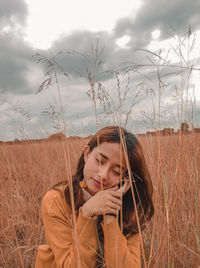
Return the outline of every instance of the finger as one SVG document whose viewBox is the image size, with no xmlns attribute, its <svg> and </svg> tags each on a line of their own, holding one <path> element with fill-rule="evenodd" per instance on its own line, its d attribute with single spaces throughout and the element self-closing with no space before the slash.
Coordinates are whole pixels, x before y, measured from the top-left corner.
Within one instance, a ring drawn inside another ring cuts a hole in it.
<svg viewBox="0 0 200 268">
<path fill-rule="evenodd" d="M 123 185 L 116 191 L 123 193 L 124 193 L 125 190 L 127 186 L 128 182 L 128 181 L 126 178 L 125 181 Z"/>
<path fill-rule="evenodd" d="M 112 198 L 110 202 L 111 202 L 115 205 L 117 205 L 121 207 L 122 205 L 122 200 L 118 198 Z"/>
<path fill-rule="evenodd" d="M 109 194 L 112 194 L 110 195 L 117 198 L 121 198 L 122 197 L 122 193 L 117 190 L 118 191 L 109 191 Z"/>
<path fill-rule="evenodd" d="M 117 204 L 112 204 L 111 208 L 117 210 L 121 210 L 121 205 Z"/>
<path fill-rule="evenodd" d="M 107 211 L 107 210 L 111 209 L 120 210 L 121 209 L 121 205 L 118 203 L 109 202 L 106 206 L 105 210 Z"/>
<path fill-rule="evenodd" d="M 117 190 L 117 191 L 122 193 L 123 194 L 124 194 L 129 190 L 131 185 L 130 184 L 130 180 L 127 178 L 125 178 L 125 180 L 124 185 Z"/>
<path fill-rule="evenodd" d="M 131 180 L 127 179 L 127 184 L 125 189 L 123 193 L 124 194 L 130 189 L 131 185 L 130 181 Z"/>
<path fill-rule="evenodd" d="M 110 208 L 108 211 L 108 212 L 105 213 L 113 214 L 117 216 L 119 212 L 118 210 Z"/>
<path fill-rule="evenodd" d="M 109 190 L 114 191 L 116 191 L 118 189 L 118 185 L 110 188 L 109 189 Z"/>
<path fill-rule="evenodd" d="M 125 194 L 131 187 L 131 182 L 129 178 L 127 178 L 127 183 L 126 188 L 124 192 Z"/>
<path fill-rule="evenodd" d="M 113 213 L 117 215 L 118 211 L 122 210 L 121 209 L 121 206 L 110 203 L 110 204 L 103 208 L 102 211 L 103 215 L 105 212 L 105 214 L 109 213 Z"/>
</svg>

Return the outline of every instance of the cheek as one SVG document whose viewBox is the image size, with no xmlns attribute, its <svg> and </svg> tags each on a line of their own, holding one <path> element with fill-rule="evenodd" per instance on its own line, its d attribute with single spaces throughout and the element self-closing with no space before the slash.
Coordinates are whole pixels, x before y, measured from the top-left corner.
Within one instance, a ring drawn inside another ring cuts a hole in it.
<svg viewBox="0 0 200 268">
<path fill-rule="evenodd" d="M 98 172 L 99 168 L 94 159 L 92 158 L 90 158 L 86 161 L 83 172 L 85 177 L 86 174 L 86 176 L 89 175 L 94 172 Z"/>
<path fill-rule="evenodd" d="M 87 178 L 89 176 L 90 170 L 90 164 L 88 159 L 85 163 L 84 167 L 83 172 L 84 177 Z"/>
<path fill-rule="evenodd" d="M 86 180 L 87 173 L 87 170 L 86 163 L 83 169 L 83 176 Z"/>
<path fill-rule="evenodd" d="M 110 186 L 117 186 L 120 182 L 120 178 L 116 178 L 114 175 L 112 178 L 111 176 L 110 182 Z"/>
</svg>

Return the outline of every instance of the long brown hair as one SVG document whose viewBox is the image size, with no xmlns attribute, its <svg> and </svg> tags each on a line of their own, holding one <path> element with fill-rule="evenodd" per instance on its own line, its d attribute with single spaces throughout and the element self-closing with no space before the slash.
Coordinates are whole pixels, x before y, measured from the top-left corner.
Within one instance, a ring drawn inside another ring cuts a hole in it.
<svg viewBox="0 0 200 268">
<path fill-rule="evenodd" d="M 123 138 L 125 146 L 127 153 L 129 164 L 131 172 L 131 179 L 134 192 L 134 196 L 136 203 L 140 227 L 142 231 L 145 227 L 145 223 L 150 220 L 154 213 L 154 208 L 152 200 L 153 189 L 151 180 L 149 172 L 144 157 L 142 148 L 136 136 L 129 132 L 123 128 L 118 126 L 108 126 L 98 131 L 93 137 L 92 137 L 88 143 L 91 151 L 100 144 L 104 142 L 118 143 L 122 144 L 122 138 Z M 124 235 L 137 234 L 139 230 L 135 212 L 135 208 L 131 188 L 123 196 L 122 204 L 123 220 L 123 231 Z M 85 163 L 84 158 L 84 154 L 82 153 L 79 159 L 76 172 L 73 176 L 73 190 L 74 194 L 75 210 L 78 211 L 80 207 L 85 203 L 82 196 L 82 191 L 79 184 L 84 178 L 83 171 Z M 68 185 L 65 189 L 65 197 L 67 204 L 71 206 L 70 191 Z M 67 181 L 56 184 L 53 189 L 58 190 L 57 186 L 61 184 L 68 184 Z M 99 219 L 103 219 L 100 216 Z"/>
</svg>

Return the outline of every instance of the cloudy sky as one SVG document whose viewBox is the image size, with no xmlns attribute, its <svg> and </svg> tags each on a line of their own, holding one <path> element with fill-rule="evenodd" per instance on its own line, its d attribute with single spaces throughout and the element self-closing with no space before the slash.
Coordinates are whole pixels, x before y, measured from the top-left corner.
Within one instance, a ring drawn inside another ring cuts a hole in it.
<svg viewBox="0 0 200 268">
<path fill-rule="evenodd" d="M 0 140 L 7 140 L 46 137 L 56 132 L 63 130 L 62 109 L 66 124 L 67 135 L 87 135 L 94 132 L 97 128 L 105 125 L 120 122 L 135 133 L 166 127 L 178 128 L 180 122 L 185 120 L 200 128 L 200 24 L 199 16 L 200 1 L 192 0 L 178 0 L 174 1 L 154 0 L 132 0 L 114 1 L 76 0 L 72 1 L 62 0 L 0 0 Z"/>
</svg>

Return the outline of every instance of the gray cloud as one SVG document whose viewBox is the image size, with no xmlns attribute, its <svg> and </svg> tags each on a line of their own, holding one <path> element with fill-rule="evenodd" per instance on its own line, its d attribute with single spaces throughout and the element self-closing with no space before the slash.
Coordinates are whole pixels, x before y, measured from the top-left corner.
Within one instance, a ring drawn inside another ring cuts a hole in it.
<svg viewBox="0 0 200 268">
<path fill-rule="evenodd" d="M 33 61 L 32 55 L 34 52 L 32 48 L 23 40 L 24 36 L 23 32 L 28 12 L 26 3 L 22 0 L 0 0 L 0 61 L 0 89 L 5 91 L 8 93 L 12 93 L 17 95 L 22 94 L 28 94 L 32 90 L 30 83 L 27 78 L 29 69 L 31 69 L 34 64 L 34 59 Z"/>
<path fill-rule="evenodd" d="M 0 28 L 4 27 L 5 26 L 9 26 L 14 27 L 16 23 L 24 24 L 26 19 L 27 13 L 27 8 L 26 3 L 22 0 L 0 0 Z"/>
<path fill-rule="evenodd" d="M 66 36 L 62 36 L 57 40 L 53 44 L 52 49 L 53 55 L 57 55 L 54 58 L 57 63 L 62 67 L 63 71 L 70 75 L 74 77 L 78 77 L 82 76 L 86 78 L 86 81 L 88 75 L 87 71 L 92 71 L 94 74 L 97 68 L 96 79 L 101 81 L 105 81 L 114 76 L 110 73 L 113 71 L 120 71 L 124 67 L 124 63 L 132 61 L 141 63 L 145 60 L 143 54 L 136 53 L 134 45 L 124 49 L 117 45 L 117 40 L 116 36 L 112 33 L 104 32 L 98 32 L 94 33 L 89 31 L 77 31 Z M 45 55 L 49 57 L 49 53 Z"/>
<path fill-rule="evenodd" d="M 101 73 L 106 70 L 108 61 L 110 57 L 112 57 L 113 53 L 116 48 L 115 40 L 112 35 L 106 32 L 98 32 L 94 33 L 89 31 L 76 31 L 69 35 L 60 37 L 52 46 L 52 50 L 55 54 L 61 51 L 62 53 L 57 56 L 56 60 L 62 67 L 64 71 L 76 77 L 82 76 L 87 78 L 87 72 L 90 71 L 94 72 L 98 69 L 97 75 L 98 75 L 97 79 L 102 79 L 104 80 L 110 77 L 108 74 Z"/>
<path fill-rule="evenodd" d="M 187 1 L 180 0 L 174 1 L 169 2 L 164 0 L 146 0 L 143 4 L 133 20 L 129 17 L 122 18 L 117 22 L 114 30 L 116 37 L 120 37 L 126 34 L 130 35 L 132 39 L 131 38 L 130 44 L 137 48 L 145 47 L 149 42 L 151 38 L 151 32 L 158 28 L 161 30 L 161 39 L 169 38 L 169 34 L 174 35 L 177 31 L 181 34 L 185 33 L 190 24 L 192 28 L 196 30 L 200 28 L 199 14 L 200 6 L 200 2 L 195 0 Z"/>
<path fill-rule="evenodd" d="M 7 92 L 12 92 L 17 95 L 20 94 L 29 93 L 32 89 L 30 83 L 27 79 L 28 72 L 31 67 L 35 65 L 34 60 L 31 56 L 34 54 L 34 50 L 25 43 L 20 35 L 18 35 L 11 31 L 12 32 L 4 33 L 0 34 L 0 57 L 1 61 L 0 62 L 0 87 L 7 90 Z"/>
</svg>

